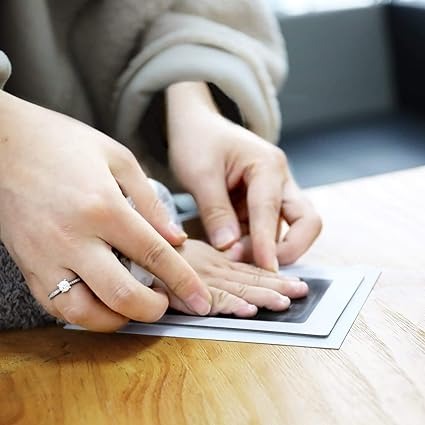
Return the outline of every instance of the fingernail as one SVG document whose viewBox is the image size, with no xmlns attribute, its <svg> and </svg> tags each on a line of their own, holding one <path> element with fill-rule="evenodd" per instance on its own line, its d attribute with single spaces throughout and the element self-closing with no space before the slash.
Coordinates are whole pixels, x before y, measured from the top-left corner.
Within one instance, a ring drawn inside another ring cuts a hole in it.
<svg viewBox="0 0 425 425">
<path fill-rule="evenodd" d="M 285 296 L 281 296 L 278 302 L 280 308 L 285 309 L 289 308 L 291 302 L 289 298 Z"/>
<path fill-rule="evenodd" d="M 168 226 L 171 232 L 175 234 L 176 236 L 183 237 L 187 239 L 188 237 L 188 236 L 179 225 L 178 225 L 172 221 L 171 221 Z"/>
<path fill-rule="evenodd" d="M 277 273 L 279 272 L 279 262 L 277 258 L 274 259 L 273 267 L 273 271 Z"/>
<path fill-rule="evenodd" d="M 257 306 L 250 304 L 249 304 L 244 308 L 248 311 L 252 313 L 256 313 L 258 310 Z"/>
<path fill-rule="evenodd" d="M 289 283 L 291 289 L 299 293 L 303 294 L 307 293 L 309 289 L 307 283 L 303 281 L 293 281 Z"/>
<path fill-rule="evenodd" d="M 200 295 L 196 294 L 192 294 L 186 301 L 186 305 L 194 312 L 202 316 L 206 315 L 210 312 L 211 308 L 211 305 L 203 298 Z"/>
<path fill-rule="evenodd" d="M 235 235 L 231 228 L 227 227 L 224 227 L 220 229 L 213 235 L 212 240 L 213 245 L 217 248 L 224 248 L 235 240 Z"/>
<path fill-rule="evenodd" d="M 234 314 L 238 316 L 248 316 L 250 317 L 256 314 L 257 314 L 258 310 L 257 306 L 251 304 L 247 304 L 243 306 L 236 310 Z"/>
</svg>

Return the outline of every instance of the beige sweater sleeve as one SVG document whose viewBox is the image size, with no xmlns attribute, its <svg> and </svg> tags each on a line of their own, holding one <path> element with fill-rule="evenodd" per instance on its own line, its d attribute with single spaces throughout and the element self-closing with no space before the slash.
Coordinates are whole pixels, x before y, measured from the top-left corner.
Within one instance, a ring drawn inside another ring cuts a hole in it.
<svg viewBox="0 0 425 425">
<path fill-rule="evenodd" d="M 11 66 L 9 61 L 7 57 L 4 53 L 4 52 L 0 50 L 0 90 L 3 88 L 11 73 Z"/>
<path fill-rule="evenodd" d="M 120 77 L 115 90 L 114 107 L 114 133 L 119 139 L 137 143 L 137 129 L 139 128 L 140 118 L 154 93 L 162 90 L 172 83 L 180 81 L 205 81 L 214 84 L 237 104 L 246 124 L 250 129 L 271 142 L 277 142 L 280 126 L 280 114 L 277 99 L 277 91 L 286 75 L 287 65 L 284 43 L 275 19 L 265 0 L 235 0 L 227 2 L 218 2 L 214 0 L 177 0 L 170 8 L 151 23 L 144 35 L 140 48 Z"/>
</svg>

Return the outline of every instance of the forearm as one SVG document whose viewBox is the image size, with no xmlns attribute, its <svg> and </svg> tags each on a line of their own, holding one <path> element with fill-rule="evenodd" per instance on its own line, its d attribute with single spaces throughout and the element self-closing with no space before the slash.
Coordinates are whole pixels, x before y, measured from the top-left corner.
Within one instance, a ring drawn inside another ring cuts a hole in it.
<svg viewBox="0 0 425 425">
<path fill-rule="evenodd" d="M 197 119 L 196 115 L 205 111 L 214 112 L 218 112 L 218 110 L 208 86 L 205 82 L 181 82 L 170 85 L 166 90 L 166 106 L 167 118 L 168 140 L 173 139 L 172 135 L 184 132 L 185 124 L 187 120 Z"/>
</svg>

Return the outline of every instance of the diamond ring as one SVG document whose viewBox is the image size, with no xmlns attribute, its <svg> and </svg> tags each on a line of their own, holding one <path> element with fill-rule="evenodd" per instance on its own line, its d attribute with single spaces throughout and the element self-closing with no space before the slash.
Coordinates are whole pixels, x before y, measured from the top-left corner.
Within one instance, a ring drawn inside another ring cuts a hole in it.
<svg viewBox="0 0 425 425">
<path fill-rule="evenodd" d="M 81 282 L 81 279 L 82 278 L 78 277 L 70 281 L 66 279 L 61 280 L 57 285 L 57 288 L 51 292 L 47 297 L 51 300 L 61 293 L 65 293 L 69 291 L 73 285 L 77 284 L 77 283 Z"/>
</svg>

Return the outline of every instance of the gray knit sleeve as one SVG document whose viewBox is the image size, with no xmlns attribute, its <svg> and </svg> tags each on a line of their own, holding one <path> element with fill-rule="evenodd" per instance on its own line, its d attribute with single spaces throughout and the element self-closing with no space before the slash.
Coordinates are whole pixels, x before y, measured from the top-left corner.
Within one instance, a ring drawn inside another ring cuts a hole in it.
<svg viewBox="0 0 425 425">
<path fill-rule="evenodd" d="M 32 296 L 23 276 L 19 269 L 9 254 L 4 244 L 0 241 L 0 330 L 4 329 L 19 328 L 28 328 L 45 325 L 56 320 L 46 312 Z M 11 65 L 6 55 L 0 50 L 0 88 L 1 90 L 11 74 Z"/>
<path fill-rule="evenodd" d="M 56 319 L 48 314 L 32 295 L 21 272 L 9 254 L 4 245 L 0 241 L 0 330 L 19 328 L 31 328 L 39 326 L 44 326 L 50 323 L 54 323 Z"/>
</svg>

